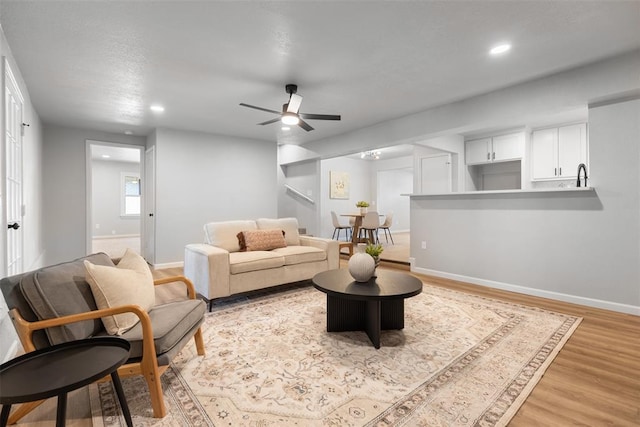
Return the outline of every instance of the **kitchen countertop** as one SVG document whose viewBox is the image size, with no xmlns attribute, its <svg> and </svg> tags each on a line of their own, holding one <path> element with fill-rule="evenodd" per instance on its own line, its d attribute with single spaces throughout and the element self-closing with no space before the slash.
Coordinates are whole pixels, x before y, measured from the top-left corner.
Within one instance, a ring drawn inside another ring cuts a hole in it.
<svg viewBox="0 0 640 427">
<path fill-rule="evenodd" d="M 417 197 L 442 197 L 471 196 L 493 195 L 508 194 L 530 194 L 553 193 L 565 193 L 588 192 L 596 191 L 594 187 L 551 187 L 549 188 L 523 189 L 504 190 L 482 191 L 449 192 L 445 193 L 423 193 L 401 194 L 402 196 Z"/>
</svg>

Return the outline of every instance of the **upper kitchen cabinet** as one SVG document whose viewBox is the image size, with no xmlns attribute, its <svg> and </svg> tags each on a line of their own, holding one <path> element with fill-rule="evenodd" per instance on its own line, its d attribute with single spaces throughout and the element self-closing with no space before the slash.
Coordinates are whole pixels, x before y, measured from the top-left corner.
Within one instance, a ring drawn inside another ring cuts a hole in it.
<svg viewBox="0 0 640 427">
<path fill-rule="evenodd" d="M 467 165 L 482 164 L 507 161 L 518 160 L 523 157 L 524 147 L 524 133 L 520 132 L 516 133 L 496 136 L 466 141 L 465 144 L 465 161 Z"/>
<path fill-rule="evenodd" d="M 577 168 L 580 163 L 587 163 L 587 128 L 585 123 L 532 131 L 531 150 L 532 180 L 571 179 L 577 177 Z"/>
</svg>

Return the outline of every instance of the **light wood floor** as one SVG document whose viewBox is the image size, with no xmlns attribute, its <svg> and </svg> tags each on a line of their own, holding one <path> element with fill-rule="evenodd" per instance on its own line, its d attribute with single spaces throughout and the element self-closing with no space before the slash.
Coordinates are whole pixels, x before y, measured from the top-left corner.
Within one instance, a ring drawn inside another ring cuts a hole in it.
<svg viewBox="0 0 640 427">
<path fill-rule="evenodd" d="M 563 348 L 509 425 L 515 427 L 548 426 L 640 426 L 640 317 L 488 288 L 450 280 L 416 274 L 421 279 L 429 284 L 482 296 L 569 314 L 582 317 L 583 321 Z M 46 427 L 55 425 L 55 402 L 47 402 L 49 409 L 40 413 L 39 409 L 28 415 L 29 426 Z M 154 271 L 154 276 L 159 278 L 183 273 L 181 267 Z M 76 416 L 69 425 L 83 427 L 91 425 L 90 419 L 83 419 L 82 411 L 78 410 Z M 383 261 L 380 268 L 408 269 L 408 266 Z M 86 396 L 80 395 L 76 398 L 69 396 L 69 405 L 85 402 Z M 173 292 L 169 286 L 160 298 L 164 300 L 173 298 Z M 346 269 L 346 260 L 341 260 L 342 267 Z"/>
<path fill-rule="evenodd" d="M 392 239 L 386 239 L 383 231 L 379 231 L 379 236 L 380 242 L 384 249 L 380 256 L 381 260 L 390 261 L 400 263 L 409 264 L 410 248 L 410 232 L 395 232 L 391 235 Z M 348 251 L 345 247 L 341 253 L 347 257 Z"/>
</svg>

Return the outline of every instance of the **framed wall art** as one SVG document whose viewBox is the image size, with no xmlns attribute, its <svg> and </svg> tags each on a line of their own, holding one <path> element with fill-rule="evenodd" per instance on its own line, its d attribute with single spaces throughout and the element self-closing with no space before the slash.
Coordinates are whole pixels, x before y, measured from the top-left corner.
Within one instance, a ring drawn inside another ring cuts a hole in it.
<svg viewBox="0 0 640 427">
<path fill-rule="evenodd" d="M 342 172 L 330 171 L 330 199 L 349 199 L 349 194 L 350 180 L 348 172 Z"/>
</svg>

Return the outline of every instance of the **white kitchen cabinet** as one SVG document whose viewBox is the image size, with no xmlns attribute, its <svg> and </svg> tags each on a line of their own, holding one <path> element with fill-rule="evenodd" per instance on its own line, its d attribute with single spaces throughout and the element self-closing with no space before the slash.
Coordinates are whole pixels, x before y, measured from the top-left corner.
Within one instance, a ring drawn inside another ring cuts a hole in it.
<svg viewBox="0 0 640 427">
<path fill-rule="evenodd" d="M 482 164 L 494 162 L 517 160 L 522 158 L 524 150 L 524 133 L 516 133 L 466 141 L 465 146 L 465 161 L 467 165 Z"/>
<path fill-rule="evenodd" d="M 491 150 L 491 138 L 483 138 L 481 139 L 473 140 L 465 142 L 465 156 L 466 164 L 480 164 L 490 162 Z"/>
<path fill-rule="evenodd" d="M 532 180 L 567 179 L 577 178 L 577 166 L 581 163 L 587 163 L 587 146 L 586 123 L 538 130 L 532 132 L 531 148 Z"/>
</svg>

